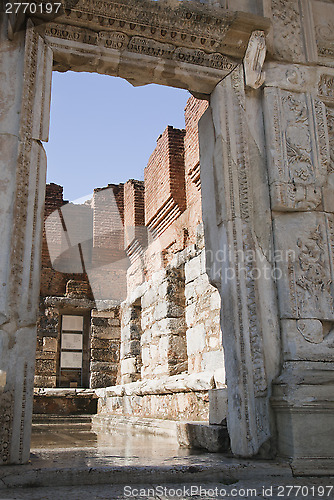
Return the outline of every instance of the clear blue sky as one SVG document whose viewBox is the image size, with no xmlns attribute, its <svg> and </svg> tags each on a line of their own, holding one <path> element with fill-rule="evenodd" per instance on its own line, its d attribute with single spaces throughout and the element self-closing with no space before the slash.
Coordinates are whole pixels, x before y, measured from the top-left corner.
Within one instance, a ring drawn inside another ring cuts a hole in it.
<svg viewBox="0 0 334 500">
<path fill-rule="evenodd" d="M 189 95 L 188 91 L 155 85 L 134 88 L 126 81 L 119 78 L 86 73 L 61 73 L 53 72 L 49 143 L 45 143 L 48 160 L 47 182 L 54 182 L 64 186 L 64 198 L 71 201 L 90 194 L 95 187 L 102 187 L 110 183 L 126 182 L 130 178 L 143 179 L 143 172 L 149 157 L 156 145 L 156 140 L 168 124 L 178 128 L 184 128 L 184 108 Z"/>
</svg>

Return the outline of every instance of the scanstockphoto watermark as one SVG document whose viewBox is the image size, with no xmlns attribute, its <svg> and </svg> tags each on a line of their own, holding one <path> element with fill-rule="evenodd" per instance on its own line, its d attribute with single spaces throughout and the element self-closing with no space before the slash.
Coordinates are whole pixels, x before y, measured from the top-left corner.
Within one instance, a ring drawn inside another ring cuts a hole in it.
<svg viewBox="0 0 334 500">
<path fill-rule="evenodd" d="M 269 251 L 265 254 L 259 249 L 250 249 L 246 250 L 240 249 L 235 250 L 226 245 L 222 248 L 216 251 L 206 250 L 206 257 L 207 269 L 209 269 L 210 277 L 215 280 L 220 280 L 223 282 L 234 281 L 242 278 L 250 280 L 257 280 L 261 279 L 278 281 L 283 278 L 282 264 L 289 265 L 296 261 L 296 253 L 293 249 L 283 250 Z"/>
<path fill-rule="evenodd" d="M 170 499 L 181 499 L 195 497 L 206 498 L 211 500 L 221 498 L 267 498 L 327 498 L 332 497 L 334 486 L 330 485 L 295 484 L 293 485 L 261 485 L 255 488 L 239 487 L 231 486 L 229 487 L 201 485 L 183 485 L 178 487 L 158 485 L 154 487 L 135 487 L 128 485 L 124 487 L 123 493 L 125 498 L 153 498 L 166 497 Z"/>
<path fill-rule="evenodd" d="M 211 499 L 216 498 L 232 497 L 237 498 L 244 497 L 242 498 L 256 497 L 258 493 L 257 488 L 232 488 L 228 489 L 221 487 L 209 487 L 205 485 L 185 485 L 177 487 L 158 485 L 154 487 L 133 487 L 128 485 L 124 487 L 123 493 L 125 498 L 136 498 L 140 497 L 145 498 L 158 498 L 162 496 L 172 499 L 183 499 L 187 497 L 198 497 Z"/>
</svg>

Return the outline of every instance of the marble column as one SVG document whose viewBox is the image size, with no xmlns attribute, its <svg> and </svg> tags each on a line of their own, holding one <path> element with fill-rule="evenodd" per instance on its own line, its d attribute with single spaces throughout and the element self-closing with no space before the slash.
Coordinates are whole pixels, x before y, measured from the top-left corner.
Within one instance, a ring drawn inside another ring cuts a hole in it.
<svg viewBox="0 0 334 500">
<path fill-rule="evenodd" d="M 48 132 L 52 63 L 52 51 L 46 47 L 43 40 L 35 31 L 32 25 L 28 25 L 26 30 L 18 31 L 10 41 L 8 35 L 8 19 L 2 14 L 0 28 L 0 100 L 2 108 L 0 118 L 0 223 L 1 243 L 0 266 L 0 365 L 2 385 L 0 396 L 0 464 L 21 464 L 29 460 L 36 342 L 36 323 L 40 278 L 41 242 L 45 189 L 46 157 L 41 141 L 47 140 Z"/>
</svg>

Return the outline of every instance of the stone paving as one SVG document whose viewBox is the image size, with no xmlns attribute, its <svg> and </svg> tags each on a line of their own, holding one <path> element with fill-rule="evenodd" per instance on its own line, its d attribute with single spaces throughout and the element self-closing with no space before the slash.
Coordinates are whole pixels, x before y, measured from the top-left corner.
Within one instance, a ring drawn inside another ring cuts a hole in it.
<svg viewBox="0 0 334 500">
<path fill-rule="evenodd" d="M 251 461 L 234 459 L 218 453 L 202 453 L 198 450 L 190 450 L 179 448 L 174 440 L 157 436 L 122 434 L 105 434 L 62 428 L 57 428 L 53 426 L 45 431 L 33 432 L 31 462 L 25 466 L 13 466 L 3 467 L 0 471 L 0 500 L 49 500 L 138 499 L 153 500 L 185 499 L 256 498 L 270 499 L 293 498 L 334 498 L 334 478 L 293 478 L 290 465 L 284 462 L 255 460 Z"/>
</svg>

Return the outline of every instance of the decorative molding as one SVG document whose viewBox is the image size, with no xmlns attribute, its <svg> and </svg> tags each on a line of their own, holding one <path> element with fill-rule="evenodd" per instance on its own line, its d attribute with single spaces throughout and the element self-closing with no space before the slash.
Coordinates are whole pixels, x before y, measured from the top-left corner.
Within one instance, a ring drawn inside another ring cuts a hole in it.
<svg viewBox="0 0 334 500">
<path fill-rule="evenodd" d="M 245 80 L 246 85 L 252 88 L 256 89 L 262 86 L 265 79 L 265 75 L 262 71 L 263 66 L 266 56 L 266 46 L 265 33 L 262 31 L 254 31 L 251 36 L 248 45 L 244 60 Z"/>
<path fill-rule="evenodd" d="M 10 463 L 10 451 L 12 431 L 13 419 L 14 398 L 12 391 L 5 391 L 0 394 L 0 405 L 1 409 L 0 418 L 0 464 L 6 464 Z"/>
</svg>

